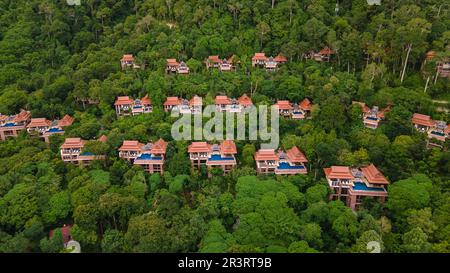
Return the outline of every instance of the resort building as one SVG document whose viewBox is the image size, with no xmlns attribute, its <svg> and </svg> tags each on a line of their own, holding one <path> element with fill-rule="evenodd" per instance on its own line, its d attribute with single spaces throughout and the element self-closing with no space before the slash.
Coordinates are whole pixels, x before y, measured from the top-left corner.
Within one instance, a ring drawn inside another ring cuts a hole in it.
<svg viewBox="0 0 450 273">
<path fill-rule="evenodd" d="M 306 57 L 307 58 L 312 59 L 318 62 L 323 62 L 321 61 L 329 62 L 331 58 L 331 57 L 334 53 L 335 52 L 328 47 L 326 47 L 324 48 L 318 52 L 311 51 Z"/>
<path fill-rule="evenodd" d="M 386 113 L 391 110 L 389 106 L 381 110 L 380 111 L 378 106 L 374 106 L 370 109 L 365 103 L 361 102 L 353 101 L 352 104 L 357 104 L 361 106 L 361 109 L 363 113 L 362 116 L 363 123 L 366 128 L 374 129 L 378 128 L 380 122 L 384 120 L 385 118 L 385 113 Z"/>
<path fill-rule="evenodd" d="M 385 200 L 388 195 L 386 188 L 389 183 L 382 173 L 372 164 L 368 166 L 359 168 L 351 168 L 347 166 L 333 166 L 329 168 L 324 168 L 324 172 L 329 186 L 332 191 L 330 195 L 330 200 L 340 200 L 355 211 L 361 204 L 364 197 L 378 198 L 381 202 L 385 202 Z"/>
<path fill-rule="evenodd" d="M 165 112 L 169 112 L 173 110 L 177 111 L 181 114 L 200 114 L 202 111 L 202 107 L 203 103 L 202 98 L 196 95 L 189 100 L 176 97 L 167 97 L 167 98 L 164 104 L 164 110 Z"/>
<path fill-rule="evenodd" d="M 132 54 L 127 54 L 123 55 L 123 56 L 121 60 L 120 59 L 122 69 L 131 68 L 129 67 L 135 68 L 134 58 Z"/>
<path fill-rule="evenodd" d="M 167 59 L 166 69 L 166 73 L 186 74 L 189 74 L 189 68 L 186 64 L 186 63 L 182 61 L 178 63 L 176 59 Z"/>
<path fill-rule="evenodd" d="M 134 100 L 127 96 L 121 96 L 117 97 L 117 98 L 114 105 L 115 105 L 116 114 L 119 116 L 124 116 L 137 115 L 147 113 L 151 113 L 153 110 L 152 104 L 150 99 L 147 94 L 141 99 L 136 99 Z"/>
<path fill-rule="evenodd" d="M 158 173 L 162 175 L 164 172 L 164 164 L 167 147 L 167 143 L 162 139 L 160 139 L 154 143 L 148 142 L 150 143 L 144 144 L 134 140 L 125 140 L 122 145 L 119 149 L 119 157 L 124 159 L 136 165 L 140 165 L 146 172 L 151 173 Z"/>
<path fill-rule="evenodd" d="M 430 116 L 417 113 L 413 113 L 412 120 L 413 125 L 419 132 L 426 133 L 429 141 L 428 140 L 427 146 L 436 147 L 442 148 L 443 147 L 442 143 L 446 141 L 446 139 L 450 137 L 450 124 L 446 124 L 444 121 L 436 120 L 432 120 Z"/>
<path fill-rule="evenodd" d="M 312 105 L 311 101 L 307 98 L 305 98 L 300 104 L 294 103 L 293 105 L 290 101 L 286 100 L 279 100 L 274 106 L 278 108 L 280 116 L 287 117 L 289 117 L 293 119 L 304 119 L 310 116 L 311 109 Z"/>
<path fill-rule="evenodd" d="M 0 114 L 0 140 L 4 141 L 8 137 L 17 137 L 20 132 L 26 130 L 26 126 L 27 126 L 31 119 L 31 115 L 30 111 L 21 110 L 20 114 L 12 115 L 8 116 Z"/>
<path fill-rule="evenodd" d="M 235 156 L 237 153 L 237 149 L 234 141 L 230 140 L 225 140 L 218 144 L 209 144 L 206 142 L 192 142 L 188 148 L 188 152 L 190 156 L 192 167 L 198 168 L 203 165 L 206 165 L 209 169 L 213 167 L 218 167 L 222 169 L 224 173 L 230 172 L 237 164 Z"/>
<path fill-rule="evenodd" d="M 253 57 L 252 58 L 252 67 L 257 67 L 264 68 L 268 71 L 273 71 L 277 69 L 279 64 L 282 64 L 287 62 L 287 61 L 286 57 L 285 57 L 280 54 L 274 58 L 273 56 L 268 57 L 263 53 L 255 53 Z"/>
<path fill-rule="evenodd" d="M 30 122 L 27 126 L 27 130 L 30 135 L 35 135 L 44 138 L 45 142 L 49 142 L 49 137 L 54 134 L 58 134 L 63 135 L 65 131 L 64 132 L 64 128 L 73 124 L 74 118 L 66 114 L 61 120 L 57 120 L 51 121 L 44 118 L 32 118 Z"/>
<path fill-rule="evenodd" d="M 231 99 L 227 96 L 221 95 L 215 97 L 215 104 L 217 111 L 224 112 L 235 113 L 239 113 L 247 109 L 253 105 L 252 99 L 245 94 L 243 95 L 237 99 Z"/>
<path fill-rule="evenodd" d="M 437 75 L 441 76 L 439 77 L 450 78 L 450 59 L 444 59 L 442 60 L 437 62 Z"/>
<path fill-rule="evenodd" d="M 307 169 L 305 165 L 308 161 L 302 151 L 297 147 L 295 146 L 285 152 L 281 149 L 276 152 L 274 149 L 261 149 L 255 153 L 254 157 L 256 164 L 256 170 L 258 174 L 268 174 L 273 173 L 277 175 L 286 175 L 305 174 L 307 173 Z"/>
<path fill-rule="evenodd" d="M 89 165 L 91 161 L 96 160 L 101 160 L 105 158 L 105 155 L 95 155 L 90 152 L 83 151 L 84 146 L 87 141 L 80 138 L 66 138 L 64 143 L 60 147 L 61 158 L 64 162 L 68 163 L 72 163 L 78 165 Z M 104 142 L 108 139 L 103 135 L 96 141 Z"/>
<path fill-rule="evenodd" d="M 227 59 L 220 59 L 218 55 L 213 55 L 209 57 L 205 60 L 205 64 L 207 69 L 213 68 L 217 68 L 218 70 L 222 72 L 231 71 L 235 69 L 234 61 L 235 57 L 235 55 L 234 55 Z"/>
</svg>

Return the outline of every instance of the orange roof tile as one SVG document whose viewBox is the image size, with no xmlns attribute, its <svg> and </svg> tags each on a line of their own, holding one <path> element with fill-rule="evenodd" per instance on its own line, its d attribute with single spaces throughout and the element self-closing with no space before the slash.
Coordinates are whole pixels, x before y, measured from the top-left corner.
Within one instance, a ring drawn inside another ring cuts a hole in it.
<svg viewBox="0 0 450 273">
<path fill-rule="evenodd" d="M 279 160 L 279 158 L 278 156 L 273 149 L 261 149 L 255 153 L 255 157 L 254 155 L 256 161 L 274 160 Z"/>
<path fill-rule="evenodd" d="M 363 113 L 367 113 L 370 112 L 370 109 L 364 102 L 352 101 L 352 104 L 356 104 L 360 105 L 361 109 Z"/>
<path fill-rule="evenodd" d="M 38 127 L 47 127 L 51 126 L 52 122 L 51 121 L 46 119 L 47 118 L 32 118 L 30 122 L 27 126 L 27 128 Z"/>
<path fill-rule="evenodd" d="M 237 153 L 237 149 L 234 141 L 232 140 L 225 140 L 221 143 L 220 148 L 220 152 L 223 154 L 235 154 Z"/>
<path fill-rule="evenodd" d="M 98 138 L 98 141 L 102 142 L 106 142 L 107 140 L 106 134 L 105 136 L 104 134 L 102 135 Z"/>
<path fill-rule="evenodd" d="M 321 50 L 320 50 L 319 54 L 324 55 L 329 55 L 334 54 L 334 51 L 329 48 L 330 47 L 326 47 L 324 48 Z"/>
<path fill-rule="evenodd" d="M 243 106 L 248 106 L 253 105 L 251 98 L 249 97 L 245 94 L 242 95 L 242 96 L 238 98 L 238 103 Z"/>
<path fill-rule="evenodd" d="M 385 177 L 373 164 L 370 164 L 370 165 L 366 167 L 362 167 L 361 170 L 363 174 L 369 183 L 376 184 L 389 184 L 388 180 Z"/>
<path fill-rule="evenodd" d="M 293 146 L 292 148 L 287 151 L 287 156 L 291 162 L 295 163 L 296 162 L 301 162 L 303 163 L 308 162 L 308 161 L 303 153 L 297 146 Z"/>
<path fill-rule="evenodd" d="M 59 119 L 57 126 L 62 128 L 63 127 L 70 126 L 74 122 L 74 118 L 69 115 L 66 114 L 60 121 Z"/>
<path fill-rule="evenodd" d="M 312 107 L 311 101 L 307 98 L 306 98 L 302 100 L 299 106 L 302 110 L 306 110 L 307 111 L 311 110 L 311 105 Z"/>
<path fill-rule="evenodd" d="M 127 54 L 123 55 L 123 56 L 121 60 L 124 61 L 134 61 L 134 58 L 132 54 Z"/>
<path fill-rule="evenodd" d="M 431 118 L 430 116 L 417 113 L 414 113 L 412 119 L 412 123 L 415 124 L 416 124 L 429 127 L 433 126 L 435 123 Z"/>
<path fill-rule="evenodd" d="M 450 124 L 448 124 L 444 131 L 445 134 L 450 134 Z"/>
<path fill-rule="evenodd" d="M 279 63 L 287 62 L 287 58 L 284 56 L 280 54 L 278 55 L 274 58 L 274 62 L 275 61 Z"/>
<path fill-rule="evenodd" d="M 119 151 L 138 151 L 145 145 L 138 141 L 132 140 L 124 140 L 122 145 L 119 149 Z"/>
<path fill-rule="evenodd" d="M 211 146 L 206 142 L 193 142 L 189 145 L 188 150 L 188 152 L 191 153 L 206 152 L 210 152 L 211 150 Z"/>
<path fill-rule="evenodd" d="M 64 143 L 62 144 L 61 148 L 82 148 L 84 146 L 85 140 L 83 140 L 80 138 L 66 138 Z"/>
<path fill-rule="evenodd" d="M 148 95 L 147 93 L 141 100 L 141 104 L 144 105 L 150 105 L 152 104 L 151 100 Z"/>
<path fill-rule="evenodd" d="M 114 105 L 129 105 L 133 104 L 133 100 L 128 97 L 130 96 L 118 96 L 116 100 Z"/>
<path fill-rule="evenodd" d="M 13 122 L 22 122 L 27 120 L 31 118 L 31 113 L 30 111 L 22 110 L 20 110 L 22 111 L 13 118 Z"/>
<path fill-rule="evenodd" d="M 177 97 L 167 97 L 166 101 L 164 102 L 164 106 L 180 105 L 181 104 L 181 100 Z"/>
<path fill-rule="evenodd" d="M 212 62 L 213 63 L 221 63 L 222 61 L 219 57 L 218 55 L 213 55 L 208 57 L 208 61 Z"/>
<path fill-rule="evenodd" d="M 268 59 L 265 55 L 265 53 L 255 53 L 253 57 L 252 56 L 252 61 L 261 60 L 263 60 L 264 61 Z"/>
<path fill-rule="evenodd" d="M 350 168 L 346 166 L 333 166 L 330 168 L 324 168 L 324 171 L 327 178 L 332 179 L 354 179 L 354 177 L 352 173 L 350 172 Z"/>
<path fill-rule="evenodd" d="M 293 107 L 288 100 L 280 100 L 274 105 L 277 106 L 279 110 L 289 110 L 293 109 Z"/>
<path fill-rule="evenodd" d="M 165 154 L 167 149 L 167 142 L 160 138 L 153 144 L 151 151 L 152 154 Z"/>
<path fill-rule="evenodd" d="M 231 104 L 231 100 L 226 96 L 216 96 L 215 99 L 215 104 L 218 105 L 226 105 Z"/>
<path fill-rule="evenodd" d="M 194 96 L 190 99 L 189 104 L 191 106 L 202 106 L 202 98 L 196 95 Z"/>
<path fill-rule="evenodd" d="M 167 66 L 177 66 L 180 64 L 175 60 L 177 59 L 168 59 L 166 60 L 167 62 Z"/>
</svg>

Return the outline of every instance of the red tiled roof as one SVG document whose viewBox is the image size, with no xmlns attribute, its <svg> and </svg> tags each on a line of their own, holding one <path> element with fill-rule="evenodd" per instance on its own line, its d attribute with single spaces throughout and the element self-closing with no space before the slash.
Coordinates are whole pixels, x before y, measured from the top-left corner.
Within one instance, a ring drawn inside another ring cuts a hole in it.
<svg viewBox="0 0 450 273">
<path fill-rule="evenodd" d="M 324 168 L 324 171 L 327 178 L 332 179 L 354 179 L 354 177 L 350 171 L 350 168 L 346 166 L 333 166 L 330 168 Z"/>
<path fill-rule="evenodd" d="M 450 134 L 450 124 L 448 124 L 444 131 L 445 134 Z"/>
<path fill-rule="evenodd" d="M 196 95 L 194 96 L 190 99 L 189 104 L 191 106 L 202 106 L 202 98 Z"/>
<path fill-rule="evenodd" d="M 177 66 L 180 64 L 175 60 L 177 59 L 168 59 L 166 60 L 167 62 L 167 66 Z"/>
<path fill-rule="evenodd" d="M 426 53 L 426 58 L 427 60 L 431 60 L 436 56 L 436 52 L 434 51 L 430 51 Z"/>
<path fill-rule="evenodd" d="M 71 226 L 69 225 L 64 225 L 64 226 L 60 228 L 63 239 L 64 244 L 67 244 L 71 239 Z M 55 230 L 50 230 L 49 234 L 49 238 L 52 238 L 54 235 Z"/>
<path fill-rule="evenodd" d="M 249 97 L 245 94 L 242 95 L 242 96 L 238 98 L 238 103 L 243 106 L 248 106 L 253 105 L 251 98 Z"/>
<path fill-rule="evenodd" d="M 301 163 L 308 162 L 308 161 L 303 153 L 297 146 L 293 146 L 291 149 L 287 150 L 287 156 L 291 162 L 295 163 L 296 162 L 303 162 Z"/>
<path fill-rule="evenodd" d="M 52 123 L 51 121 L 46 119 L 47 118 L 32 118 L 30 122 L 27 126 L 27 128 L 38 127 L 49 127 Z"/>
<path fill-rule="evenodd" d="M 84 146 L 85 140 L 83 140 L 80 138 L 66 138 L 64 143 L 62 144 L 61 148 L 82 148 Z"/>
<path fill-rule="evenodd" d="M 153 144 L 151 151 L 152 154 L 165 154 L 167 149 L 167 142 L 160 138 Z"/>
<path fill-rule="evenodd" d="M 370 164 L 370 165 L 366 167 L 362 167 L 361 170 L 363 174 L 369 183 L 374 184 L 389 184 L 388 180 L 385 177 L 373 164 Z"/>
<path fill-rule="evenodd" d="M 330 47 L 326 47 L 324 48 L 321 50 L 320 50 L 319 54 L 324 55 L 329 55 L 334 54 L 334 51 L 329 48 Z"/>
<path fill-rule="evenodd" d="M 220 152 L 223 154 L 235 154 L 237 153 L 237 149 L 235 144 L 234 141 L 230 140 L 225 140 L 221 143 L 220 148 Z"/>
<path fill-rule="evenodd" d="M 261 149 L 255 153 L 255 157 L 254 155 L 256 161 L 274 160 L 279 160 L 279 159 L 277 155 L 273 149 Z"/>
<path fill-rule="evenodd" d="M 288 100 L 280 100 L 274 105 L 277 106 L 279 110 L 289 110 L 293 109 L 293 107 Z"/>
<path fill-rule="evenodd" d="M 378 113 L 378 118 L 384 119 L 385 118 L 385 114 L 391 110 L 390 106 L 388 106 L 386 107 L 380 111 Z"/>
<path fill-rule="evenodd" d="M 121 60 L 124 61 L 134 61 L 134 58 L 132 54 L 127 54 L 123 55 L 123 56 Z"/>
<path fill-rule="evenodd" d="M 231 100 L 226 96 L 216 96 L 215 99 L 215 104 L 218 105 L 226 105 L 231 104 Z"/>
<path fill-rule="evenodd" d="M 364 102 L 352 101 L 352 104 L 357 104 L 361 106 L 361 109 L 363 113 L 367 113 L 370 112 L 370 109 Z"/>
<path fill-rule="evenodd" d="M 189 144 L 188 151 L 190 153 L 206 152 L 210 152 L 211 150 L 211 146 L 206 142 L 192 142 L 190 146 Z"/>
<path fill-rule="evenodd" d="M 208 61 L 212 62 L 213 63 L 221 63 L 222 61 L 219 57 L 218 55 L 213 55 L 208 57 Z"/>
<path fill-rule="evenodd" d="M 416 124 L 429 127 L 433 126 L 435 123 L 431 118 L 430 116 L 417 113 L 414 113 L 412 119 L 412 123 L 415 124 Z"/>
<path fill-rule="evenodd" d="M 98 138 L 98 141 L 102 142 L 106 142 L 107 140 L 106 134 L 105 136 L 104 134 L 102 135 Z"/>
<path fill-rule="evenodd" d="M 59 119 L 57 126 L 62 128 L 63 127 L 70 126 L 74 122 L 74 118 L 66 114 L 60 121 Z"/>
<path fill-rule="evenodd" d="M 13 122 L 20 122 L 25 121 L 31 118 L 31 113 L 30 111 L 22 110 L 20 110 L 22 111 L 13 118 Z"/>
<path fill-rule="evenodd" d="M 306 110 L 307 111 L 311 110 L 311 101 L 307 98 L 306 98 L 302 100 L 299 106 L 302 110 Z"/>
<path fill-rule="evenodd" d="M 138 141 L 132 140 L 124 140 L 122 145 L 119 149 L 119 151 L 138 151 L 145 145 Z"/>
<path fill-rule="evenodd" d="M 278 55 L 274 58 L 274 62 L 275 61 L 279 63 L 287 62 L 287 58 L 284 56 L 280 54 Z"/>
<path fill-rule="evenodd" d="M 153 104 L 151 102 L 151 100 L 148 96 L 148 94 L 146 94 L 141 100 L 141 104 L 144 105 L 149 105 Z"/>
<path fill-rule="evenodd" d="M 181 104 L 181 100 L 177 97 L 167 97 L 166 101 L 164 102 L 164 106 L 180 105 Z"/>
<path fill-rule="evenodd" d="M 265 55 L 265 53 L 255 53 L 253 57 L 252 56 L 252 61 L 259 60 L 264 60 L 264 61 L 268 59 Z"/>
<path fill-rule="evenodd" d="M 129 105 L 133 104 L 133 100 L 128 97 L 130 96 L 118 96 L 116 100 L 114 105 Z"/>
</svg>

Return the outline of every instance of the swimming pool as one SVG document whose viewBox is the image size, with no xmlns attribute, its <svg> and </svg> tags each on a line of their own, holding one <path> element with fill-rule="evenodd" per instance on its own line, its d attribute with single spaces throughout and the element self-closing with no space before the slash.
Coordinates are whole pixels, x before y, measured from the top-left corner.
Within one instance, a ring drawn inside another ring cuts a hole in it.
<svg viewBox="0 0 450 273">
<path fill-rule="evenodd" d="M 293 166 L 286 162 L 281 162 L 277 168 L 278 169 L 284 170 L 287 169 L 305 169 L 305 167 L 301 165 L 299 166 Z"/>
<path fill-rule="evenodd" d="M 162 157 L 155 157 L 150 154 L 143 154 L 137 158 L 135 159 L 138 160 L 162 160 Z"/>
<path fill-rule="evenodd" d="M 368 187 L 367 186 L 365 183 L 359 182 L 355 182 L 353 188 L 353 190 L 364 191 L 384 191 L 384 188 L 380 188 Z"/>
<path fill-rule="evenodd" d="M 214 161 L 225 160 L 234 160 L 234 158 L 232 157 L 221 157 L 221 155 L 217 154 L 213 154 L 215 155 L 211 155 L 211 157 L 207 159 L 210 160 Z"/>
</svg>

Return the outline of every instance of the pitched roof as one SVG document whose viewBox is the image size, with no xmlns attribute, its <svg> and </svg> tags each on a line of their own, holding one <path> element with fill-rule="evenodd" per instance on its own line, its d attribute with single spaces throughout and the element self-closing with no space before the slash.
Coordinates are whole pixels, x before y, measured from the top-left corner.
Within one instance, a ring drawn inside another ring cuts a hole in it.
<svg viewBox="0 0 450 273">
<path fill-rule="evenodd" d="M 255 153 L 255 157 L 254 155 L 256 161 L 273 160 L 279 160 L 279 158 L 274 149 L 261 149 Z"/>
<path fill-rule="evenodd" d="M 289 110 L 293 109 L 293 107 L 288 100 L 280 100 L 274 105 L 277 106 L 279 110 Z"/>
<path fill-rule="evenodd" d="M 215 99 L 215 104 L 218 105 L 224 105 L 231 104 L 231 100 L 226 96 L 223 96 L 219 95 L 221 96 L 216 96 Z"/>
<path fill-rule="evenodd" d="M 52 122 L 51 121 L 46 119 L 47 118 L 32 118 L 30 122 L 27 126 L 27 128 L 36 127 L 47 127 L 51 126 Z"/>
<path fill-rule="evenodd" d="M 363 102 L 356 101 L 352 101 L 352 104 L 356 104 L 360 105 L 361 109 L 363 113 L 367 113 L 370 112 L 370 108 Z"/>
<path fill-rule="evenodd" d="M 220 152 L 223 154 L 235 154 L 237 153 L 237 149 L 234 141 L 232 140 L 225 140 L 221 143 L 220 148 Z"/>
<path fill-rule="evenodd" d="M 300 108 L 307 111 L 310 110 L 311 110 L 311 106 L 312 106 L 311 102 L 308 98 L 304 98 L 306 99 L 303 99 L 299 105 Z"/>
<path fill-rule="evenodd" d="M 202 97 L 200 97 L 196 95 L 194 96 L 190 99 L 189 104 L 191 106 L 202 106 Z"/>
<path fill-rule="evenodd" d="M 334 51 L 329 48 L 330 47 L 326 47 L 324 48 L 321 50 L 320 50 L 319 54 L 324 55 L 329 55 L 334 54 Z"/>
<path fill-rule="evenodd" d="M 177 66 L 180 64 L 175 60 L 177 59 L 168 59 L 166 60 L 167 62 L 167 66 Z"/>
<path fill-rule="evenodd" d="M 129 105 L 133 104 L 133 100 L 128 97 L 130 96 L 118 96 L 114 104 L 115 105 Z"/>
<path fill-rule="evenodd" d="M 222 61 L 219 57 L 218 55 L 213 55 L 209 56 L 207 60 L 213 63 L 221 63 Z"/>
<path fill-rule="evenodd" d="M 85 140 L 83 140 L 80 138 L 66 138 L 64 143 L 62 144 L 61 148 L 82 148 L 84 146 Z"/>
<path fill-rule="evenodd" d="M 279 62 L 277 63 L 287 62 L 287 58 L 284 56 L 280 54 L 278 54 L 274 59 L 274 61 Z"/>
<path fill-rule="evenodd" d="M 138 151 L 145 145 L 135 140 L 124 140 L 122 145 L 119 149 L 119 151 Z"/>
<path fill-rule="evenodd" d="M 102 135 L 98 138 L 98 141 L 102 142 L 106 142 L 107 140 L 106 134 L 105 136 L 104 134 Z"/>
<path fill-rule="evenodd" d="M 252 56 L 252 61 L 261 60 L 265 61 L 266 59 L 267 61 L 267 56 L 266 58 L 265 53 L 255 53 L 253 57 Z"/>
<path fill-rule="evenodd" d="M 66 114 L 60 121 L 59 119 L 57 126 L 60 127 L 64 127 L 72 125 L 73 121 L 74 123 L 74 118 L 69 115 Z"/>
<path fill-rule="evenodd" d="M 368 165 L 370 166 L 362 167 L 361 170 L 362 172 L 365 177 L 369 183 L 376 184 L 389 184 L 388 180 L 385 177 L 373 164 Z"/>
<path fill-rule="evenodd" d="M 160 138 L 154 143 L 151 149 L 151 153 L 154 154 L 165 154 L 167 149 L 167 142 Z"/>
<path fill-rule="evenodd" d="M 430 51 L 426 53 L 426 58 L 427 60 L 431 60 L 436 56 L 436 52 L 434 51 Z"/>
<path fill-rule="evenodd" d="M 303 153 L 297 146 L 293 146 L 291 149 L 287 150 L 287 156 L 291 162 L 295 163 L 296 162 L 303 162 L 301 163 L 308 162 L 308 161 Z"/>
<path fill-rule="evenodd" d="M 238 103 L 243 106 L 246 106 L 253 105 L 251 98 L 249 97 L 245 94 L 242 95 L 242 96 L 238 98 Z"/>
<path fill-rule="evenodd" d="M 148 95 L 147 93 L 141 100 L 141 104 L 144 105 L 151 105 L 152 103 L 151 104 L 151 100 Z"/>
<path fill-rule="evenodd" d="M 123 55 L 123 56 L 121 60 L 124 61 L 134 61 L 134 58 L 132 54 L 127 54 Z"/>
<path fill-rule="evenodd" d="M 351 169 L 347 166 L 333 166 L 330 168 L 324 168 L 324 170 L 325 174 L 328 179 L 354 179 L 354 177 L 350 170 Z"/>
<path fill-rule="evenodd" d="M 18 114 L 13 118 L 13 122 L 20 122 L 28 120 L 30 117 L 31 119 L 31 112 L 29 112 L 31 111 L 21 110 L 19 114 Z"/>
<path fill-rule="evenodd" d="M 417 113 L 414 113 L 412 117 L 412 123 L 415 124 L 416 124 L 429 127 L 433 126 L 435 123 L 431 118 L 430 116 Z"/>
<path fill-rule="evenodd" d="M 189 145 L 188 150 L 188 152 L 191 153 L 206 152 L 210 152 L 211 150 L 211 146 L 206 142 L 193 142 Z"/>
<path fill-rule="evenodd" d="M 179 105 L 181 104 L 181 100 L 177 97 L 167 97 L 165 103 L 164 101 L 164 106 L 173 105 Z"/>
<path fill-rule="evenodd" d="M 447 134 L 450 134 L 450 124 L 448 124 L 444 131 L 446 135 Z"/>
</svg>

